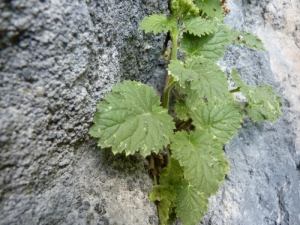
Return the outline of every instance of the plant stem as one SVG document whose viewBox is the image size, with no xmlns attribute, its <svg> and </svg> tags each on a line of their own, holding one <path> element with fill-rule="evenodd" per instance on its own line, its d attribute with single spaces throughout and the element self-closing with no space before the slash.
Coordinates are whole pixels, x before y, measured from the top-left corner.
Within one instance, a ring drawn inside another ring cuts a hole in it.
<svg viewBox="0 0 300 225">
<path fill-rule="evenodd" d="M 175 82 L 173 77 L 169 74 L 167 74 L 164 91 L 162 103 L 163 107 L 167 109 L 169 108 L 169 104 L 170 92 L 176 82 Z M 178 38 L 179 33 L 178 30 L 178 26 L 174 27 L 170 33 L 170 34 L 172 41 L 172 55 L 171 59 L 174 60 L 178 59 L 177 58 L 177 54 Z"/>
<path fill-rule="evenodd" d="M 155 186 L 159 184 L 158 183 L 156 174 L 155 161 L 153 154 L 151 154 L 150 157 L 150 167 L 153 177 L 153 181 Z"/>
</svg>

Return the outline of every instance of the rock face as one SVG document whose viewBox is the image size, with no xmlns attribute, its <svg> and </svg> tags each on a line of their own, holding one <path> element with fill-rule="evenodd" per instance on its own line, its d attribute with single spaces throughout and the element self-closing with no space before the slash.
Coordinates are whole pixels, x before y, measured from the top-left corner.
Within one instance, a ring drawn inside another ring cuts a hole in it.
<svg viewBox="0 0 300 225">
<path fill-rule="evenodd" d="M 300 9 L 300 1 L 248 1 L 234 0 L 229 2 L 228 6 L 231 10 L 231 14 L 226 18 L 226 22 L 232 27 L 253 32 L 261 38 L 265 44 L 266 52 L 253 51 L 242 47 L 230 46 L 224 58 L 220 63 L 223 69 L 229 72 L 233 67 L 237 69 L 246 83 L 254 85 L 265 83 L 271 84 L 282 96 L 284 105 L 282 117 L 273 125 L 267 122 L 258 125 L 248 120 L 244 122 L 243 127 L 225 148 L 227 156 L 230 162 L 230 172 L 226 178 L 225 183 L 217 195 L 211 198 L 210 209 L 202 223 L 207 224 L 232 224 L 236 225 L 267 224 L 295 225 L 300 223 L 300 185 L 299 116 L 299 77 L 300 47 L 299 43 Z"/>
<path fill-rule="evenodd" d="M 111 89 L 112 84 L 124 79 L 136 79 L 147 83 L 159 63 L 158 58 L 165 42 L 165 35 L 146 35 L 138 29 L 139 21 L 150 13 L 168 13 L 167 1 L 142 1 L 79 0 L 19 1 L 0 1 L 0 4 L 0 119 L 0 220 L 2 224 L 157 224 L 156 208 L 154 204 L 150 203 L 147 196 L 152 183 L 141 162 L 134 157 L 127 162 L 120 157 L 113 158 L 107 153 L 100 152 L 95 147 L 95 141 L 89 137 L 88 132 L 97 102 Z"/>
<path fill-rule="evenodd" d="M 98 149 L 94 140 L 89 137 L 88 132 L 97 102 L 109 91 L 114 83 L 126 79 L 136 79 L 160 88 L 162 82 L 156 74 L 164 75 L 159 57 L 165 43 L 165 35 L 146 35 L 137 29 L 139 21 L 147 15 L 154 13 L 168 13 L 168 2 L 163 0 L 131 1 L 57 0 L 23 1 L 0 1 L 0 216 L 0 224 L 101 224 L 135 225 L 158 224 L 156 206 L 149 202 L 147 195 L 152 186 L 152 182 L 143 166 L 143 160 L 136 156 L 125 158 L 120 155 L 114 156 L 107 150 Z M 246 83 L 255 85 L 265 83 L 272 84 L 284 99 L 283 117 L 273 126 L 267 122 L 258 125 L 249 120 L 245 120 L 243 127 L 230 143 L 225 148 L 231 167 L 225 182 L 217 195 L 211 198 L 211 206 L 201 224 L 236 225 L 300 224 L 300 135 L 298 131 L 300 108 L 299 104 L 300 38 L 300 3 L 296 0 L 287 1 L 279 0 L 252 1 L 232 0 L 228 5 L 232 12 L 225 20 L 231 27 L 252 31 L 264 41 L 267 51 L 263 52 L 250 50 L 245 47 L 230 46 L 220 65 L 227 73 L 236 67 Z"/>
</svg>

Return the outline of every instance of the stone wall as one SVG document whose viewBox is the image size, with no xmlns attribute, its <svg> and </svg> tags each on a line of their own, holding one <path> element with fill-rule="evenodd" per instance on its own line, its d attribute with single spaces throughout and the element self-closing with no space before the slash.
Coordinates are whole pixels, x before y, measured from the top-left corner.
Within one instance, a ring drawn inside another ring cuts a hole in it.
<svg viewBox="0 0 300 225">
<path fill-rule="evenodd" d="M 114 83 L 127 79 L 139 80 L 160 87 L 162 82 L 158 74 L 165 75 L 159 57 L 166 41 L 165 35 L 146 35 L 137 29 L 139 21 L 147 15 L 154 13 L 168 13 L 167 0 L 112 0 L 62 0 L 0 1 L 0 211 L 0 224 L 101 224 L 135 225 L 158 224 L 156 206 L 148 201 L 147 194 L 153 185 L 139 156 L 124 157 L 112 155 L 109 150 L 100 150 L 88 133 L 96 103 L 109 91 Z M 296 1 L 274 0 L 256 1 L 230 0 L 228 6 L 232 12 L 225 20 L 231 27 L 254 32 L 264 41 L 267 51 L 263 52 L 250 50 L 245 47 L 229 46 L 225 58 L 218 63 L 227 72 L 236 67 L 247 83 L 255 85 L 265 83 L 272 84 L 284 99 L 283 117 L 273 126 L 267 122 L 258 125 L 246 119 L 241 130 L 225 148 L 231 167 L 225 183 L 216 196 L 211 198 L 210 209 L 202 223 L 222 225 L 285 224 L 300 224 L 300 182 L 300 135 L 298 131 L 299 118 L 300 24 L 300 3 Z"/>
<path fill-rule="evenodd" d="M 0 224 L 157 224 L 156 207 L 150 203 L 147 194 L 152 184 L 141 162 L 134 157 L 124 160 L 120 157 L 112 160 L 110 154 L 95 148 L 95 141 L 88 136 L 88 129 L 96 109 L 95 104 L 109 91 L 114 83 L 124 79 L 136 79 L 145 82 L 153 76 L 153 72 L 160 63 L 158 59 L 166 38 L 164 35 L 146 35 L 137 29 L 140 19 L 151 13 L 167 13 L 167 1 L 122 1 L 116 0 L 86 1 L 79 0 L 23 1 L 0 1 L 0 55 L 0 146 L 1 150 L 0 161 Z"/>
</svg>

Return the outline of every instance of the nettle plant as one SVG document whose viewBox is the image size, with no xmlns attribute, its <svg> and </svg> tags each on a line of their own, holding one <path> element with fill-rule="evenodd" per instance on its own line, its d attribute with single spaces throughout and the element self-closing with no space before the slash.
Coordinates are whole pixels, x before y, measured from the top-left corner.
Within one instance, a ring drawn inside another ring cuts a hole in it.
<svg viewBox="0 0 300 225">
<path fill-rule="evenodd" d="M 94 117 L 94 124 L 90 130 L 90 135 L 99 139 L 98 146 L 105 148 L 111 148 L 114 154 L 124 152 L 128 155 L 138 153 L 143 156 L 149 158 L 150 170 L 153 176 L 154 186 L 149 195 L 150 201 L 157 202 L 160 224 L 172 224 L 178 217 L 185 225 L 193 225 L 199 223 L 207 210 L 209 197 L 217 192 L 219 187 L 228 172 L 229 165 L 224 153 L 223 148 L 240 128 L 243 117 L 247 115 L 255 122 L 266 120 L 274 123 L 281 114 L 281 99 L 269 85 L 249 86 L 243 82 L 235 70 L 230 75 L 236 87 L 230 89 L 228 83 L 229 79 L 216 63 L 223 55 L 228 44 L 242 44 L 260 50 L 264 49 L 262 42 L 252 34 L 231 29 L 222 22 L 224 14 L 228 12 L 226 2 L 217 0 L 171 0 L 171 16 L 155 14 L 143 19 L 140 24 L 140 29 L 148 33 L 169 32 L 172 40 L 172 50 L 167 68 L 168 74 L 166 78 L 164 91 L 161 98 L 155 93 L 154 89 L 142 83 L 134 81 L 125 81 L 114 86 L 111 93 L 106 94 L 105 99 L 97 105 L 97 112 Z M 240 104 L 236 99 L 237 92 L 242 94 L 247 100 L 247 104 Z M 184 60 L 179 60 L 177 56 L 178 46 L 185 55 Z M 171 98 L 174 107 L 169 108 Z"/>
</svg>

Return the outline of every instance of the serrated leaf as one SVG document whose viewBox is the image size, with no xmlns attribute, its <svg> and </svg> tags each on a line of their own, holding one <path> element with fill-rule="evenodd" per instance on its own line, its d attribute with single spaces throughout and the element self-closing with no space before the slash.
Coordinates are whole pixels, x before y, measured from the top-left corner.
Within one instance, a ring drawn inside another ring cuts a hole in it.
<svg viewBox="0 0 300 225">
<path fill-rule="evenodd" d="M 174 206 L 174 202 L 176 201 L 176 193 L 173 187 L 174 186 L 166 185 L 157 185 L 150 191 L 149 196 L 150 201 L 154 202 L 155 201 L 159 201 L 158 207 L 158 211 L 160 222 L 161 225 L 166 225 L 169 218 L 169 214 L 171 214 Z"/>
<path fill-rule="evenodd" d="M 183 176 L 183 170 L 178 161 L 175 159 L 171 157 L 169 160 L 168 165 L 167 167 L 163 168 L 159 176 L 160 177 L 159 180 L 160 184 L 165 185 L 172 185 L 176 182 L 180 180 Z"/>
<path fill-rule="evenodd" d="M 207 210 L 208 204 L 208 198 L 201 193 L 198 189 L 191 185 L 189 183 L 186 179 L 176 183 L 174 186 L 176 194 L 177 194 L 176 205 L 177 206 L 175 210 L 177 214 L 180 218 L 183 223 L 183 225 L 194 225 L 199 223 Z"/>
<path fill-rule="evenodd" d="M 192 34 L 196 35 L 200 37 L 203 35 L 213 33 L 215 29 L 215 25 L 211 21 L 204 19 L 200 17 L 194 17 L 184 20 L 185 29 L 191 34 Z"/>
<path fill-rule="evenodd" d="M 154 14 L 143 19 L 140 23 L 139 29 L 142 30 L 143 30 L 147 33 L 152 32 L 155 34 L 162 32 L 167 32 L 177 25 L 176 22 L 177 21 L 173 18 L 167 18 L 166 15 L 162 14 Z"/>
<path fill-rule="evenodd" d="M 232 30 L 232 36 L 233 44 L 242 44 L 250 48 L 255 49 L 261 50 L 265 50 L 263 42 L 256 36 L 250 33 L 246 32 L 240 32 L 236 30 Z"/>
<path fill-rule="evenodd" d="M 203 12 L 203 14 L 207 15 L 209 17 L 213 17 L 211 18 L 218 17 L 216 18 L 222 19 L 223 17 L 223 13 L 221 5 L 221 1 L 219 0 L 196 0 L 196 4 L 199 9 Z"/>
<path fill-rule="evenodd" d="M 240 127 L 240 123 L 242 122 L 242 118 L 243 116 L 238 106 L 234 102 L 230 102 L 217 100 L 201 104 L 190 112 L 190 115 L 193 120 L 193 124 L 195 125 L 197 129 L 202 129 L 206 130 L 220 141 L 226 143 L 231 139 Z"/>
<path fill-rule="evenodd" d="M 265 84 L 257 86 L 250 86 L 245 84 L 240 78 L 236 70 L 231 73 L 231 76 L 238 87 L 240 87 L 240 90 L 247 99 L 248 101 L 248 106 L 246 109 L 249 115 L 253 121 L 257 122 L 261 122 L 264 120 L 268 120 L 271 122 L 275 122 L 281 115 L 281 111 L 282 105 L 281 98 L 277 94 L 274 89 L 270 86 Z"/>
<path fill-rule="evenodd" d="M 228 163 L 225 157 L 222 147 L 221 143 L 215 140 L 211 134 L 204 130 L 197 130 L 195 131 L 191 131 L 188 135 L 185 131 L 176 132 L 172 140 L 171 148 L 172 150 L 172 156 L 179 161 L 180 165 L 185 168 L 184 173 L 184 177 L 196 188 L 200 191 L 204 193 L 208 197 L 218 191 L 219 184 L 222 183 L 228 171 Z"/>
<path fill-rule="evenodd" d="M 185 67 L 185 64 L 179 60 L 171 60 L 168 66 L 167 70 L 172 74 L 176 81 L 178 81 L 179 85 L 183 87 L 185 87 L 187 81 L 191 81 L 193 78 L 198 76 L 198 73 Z"/>
<path fill-rule="evenodd" d="M 190 88 L 198 93 L 199 98 L 205 97 L 208 99 L 219 98 L 223 99 L 224 97 L 229 95 L 227 79 L 224 73 L 215 63 L 208 59 L 203 58 L 198 56 L 196 57 L 188 58 L 184 64 L 177 60 L 172 60 L 167 69 L 172 75 L 179 84 L 181 86 L 184 88 L 188 85 L 186 82 L 190 81 Z"/>
<path fill-rule="evenodd" d="M 217 61 L 222 57 L 226 50 L 226 45 L 230 43 L 232 39 L 229 28 L 224 24 L 215 23 L 216 29 L 214 33 L 200 37 L 188 33 L 184 33 L 180 43 L 180 49 L 185 52 L 190 56 L 195 56 L 200 55 L 213 61 Z"/>
<path fill-rule="evenodd" d="M 196 56 L 200 55 L 211 60 L 216 61 L 220 59 L 222 57 L 226 50 L 226 45 L 230 43 L 232 38 L 229 29 L 226 24 L 221 24 L 215 23 L 216 28 L 214 33 L 200 37 L 192 34 L 186 33 L 184 33 L 182 38 L 181 40 L 180 49 L 188 54 L 188 56 Z"/>
<path fill-rule="evenodd" d="M 169 145 L 170 139 L 169 139 L 173 134 L 173 130 L 175 127 L 172 117 L 168 115 L 167 110 L 162 108 L 160 105 L 160 101 L 153 88 L 151 88 L 141 83 L 133 81 L 124 81 L 124 84 L 119 83 L 114 86 L 112 92 L 105 96 L 105 101 L 100 102 L 97 106 L 98 111 L 95 115 L 93 120 L 95 124 L 90 130 L 91 136 L 100 138 L 98 144 L 101 147 L 112 147 L 113 153 L 121 153 L 124 149 L 126 154 L 133 154 L 139 150 L 141 155 L 146 156 L 152 152 L 157 152 L 165 146 Z"/>
</svg>

